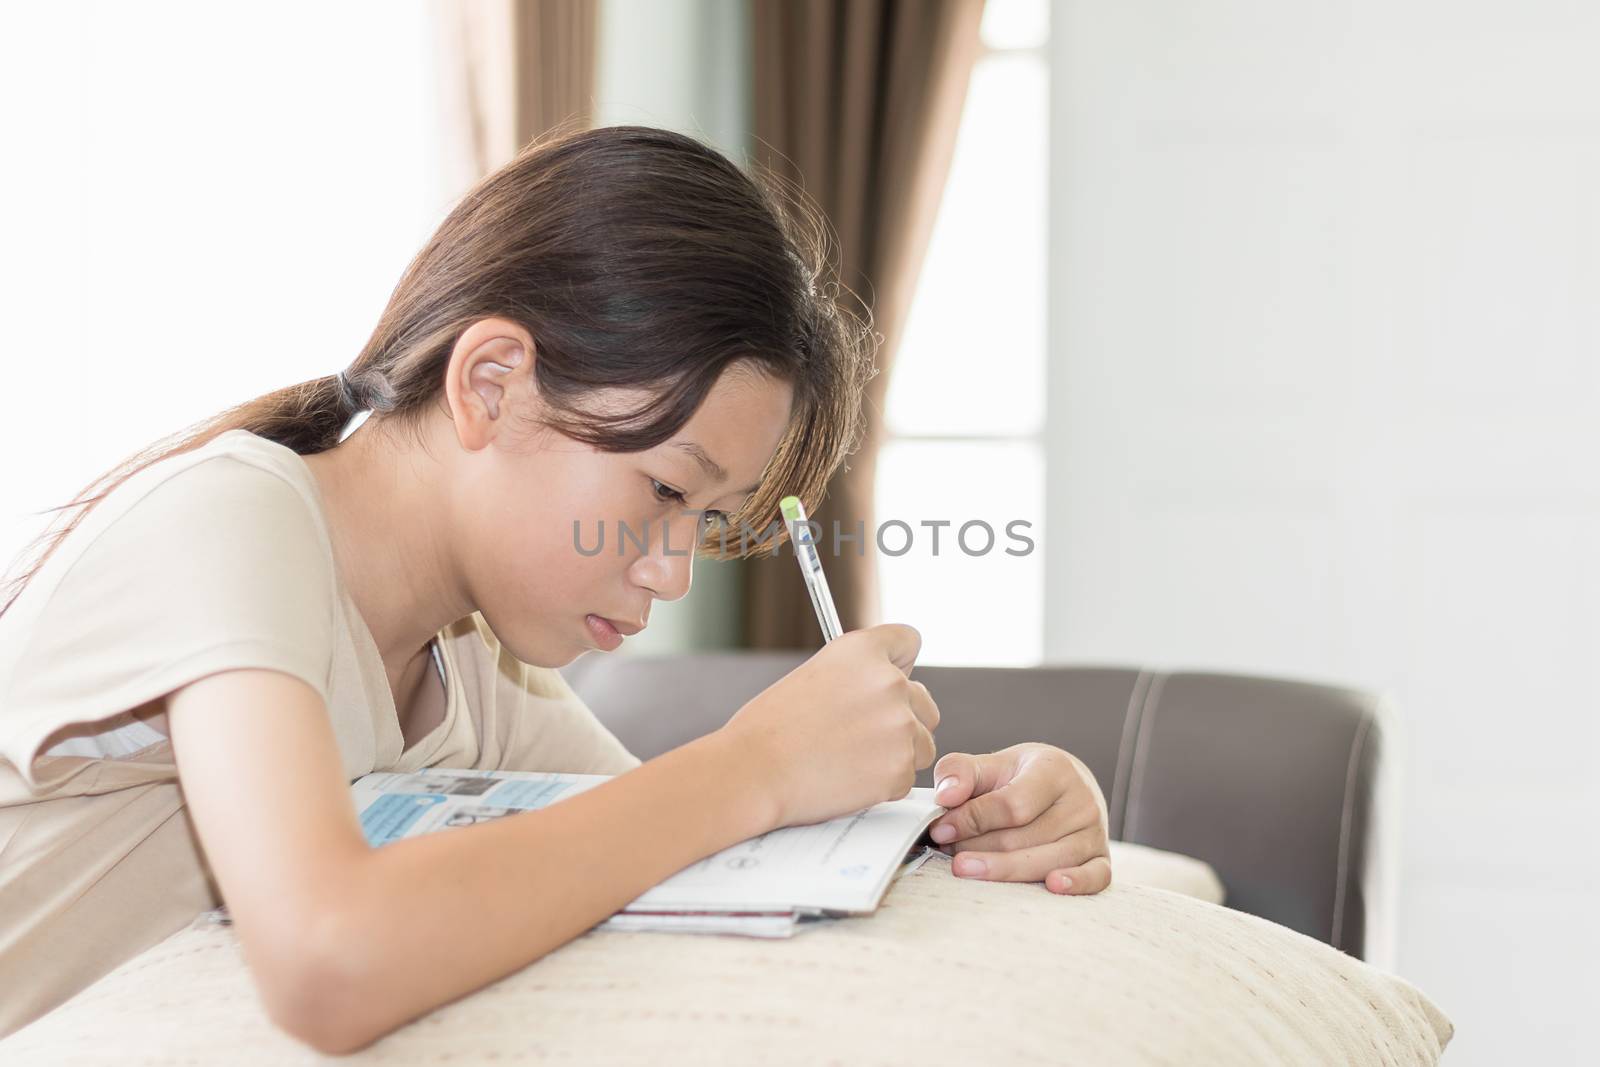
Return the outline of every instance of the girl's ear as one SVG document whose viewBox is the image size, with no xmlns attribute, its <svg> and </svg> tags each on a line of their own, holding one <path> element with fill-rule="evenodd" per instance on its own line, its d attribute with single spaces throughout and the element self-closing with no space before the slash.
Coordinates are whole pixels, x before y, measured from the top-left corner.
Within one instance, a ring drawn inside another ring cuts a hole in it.
<svg viewBox="0 0 1600 1067">
<path fill-rule="evenodd" d="M 446 399 L 458 437 L 465 448 L 477 451 L 516 423 L 510 416 L 532 393 L 532 364 L 536 354 L 533 340 L 522 327 L 502 319 L 485 319 L 473 324 L 460 337 L 453 349 L 446 380 Z"/>
</svg>

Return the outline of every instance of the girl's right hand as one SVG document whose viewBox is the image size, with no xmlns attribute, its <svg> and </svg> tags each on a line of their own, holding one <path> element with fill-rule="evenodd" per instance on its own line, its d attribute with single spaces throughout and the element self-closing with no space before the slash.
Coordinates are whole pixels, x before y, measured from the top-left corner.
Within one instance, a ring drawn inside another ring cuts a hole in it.
<svg viewBox="0 0 1600 1067">
<path fill-rule="evenodd" d="M 920 633 L 907 625 L 887 624 L 842 634 L 741 708 L 721 730 L 750 757 L 765 763 L 779 826 L 820 822 L 906 795 L 914 784 L 917 771 L 932 765 L 937 754 L 932 734 L 941 715 L 926 687 L 908 677 L 920 648 Z"/>
</svg>

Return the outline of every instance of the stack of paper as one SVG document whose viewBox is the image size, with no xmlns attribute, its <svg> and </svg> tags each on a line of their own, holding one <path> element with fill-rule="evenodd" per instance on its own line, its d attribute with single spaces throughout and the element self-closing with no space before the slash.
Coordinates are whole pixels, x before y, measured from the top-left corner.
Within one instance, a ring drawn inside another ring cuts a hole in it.
<svg viewBox="0 0 1600 1067">
<path fill-rule="evenodd" d="M 687 902 L 676 907 L 639 903 L 658 891 L 654 890 L 600 924 L 599 929 L 630 931 L 644 930 L 699 933 L 720 933 L 769 938 L 791 937 L 798 932 L 846 915 L 875 910 L 877 899 L 866 909 L 844 911 L 796 906 L 779 910 L 731 910 L 718 905 Z M 916 844 L 911 848 L 886 885 L 918 868 L 934 850 L 931 846 Z M 671 885 L 670 879 L 657 890 Z"/>
<path fill-rule="evenodd" d="M 813 922 L 874 911 L 895 878 L 918 867 L 932 851 L 922 845 L 923 832 L 945 809 L 933 802 L 931 789 L 918 788 L 902 799 L 884 803 L 827 822 L 779 829 L 733 846 L 689 866 L 648 891 L 600 925 L 600 929 L 724 933 L 763 937 L 789 937 Z M 410 774 L 375 773 L 351 785 L 366 839 L 374 845 L 546 806 L 608 780 L 609 776 L 434 769 Z"/>
</svg>

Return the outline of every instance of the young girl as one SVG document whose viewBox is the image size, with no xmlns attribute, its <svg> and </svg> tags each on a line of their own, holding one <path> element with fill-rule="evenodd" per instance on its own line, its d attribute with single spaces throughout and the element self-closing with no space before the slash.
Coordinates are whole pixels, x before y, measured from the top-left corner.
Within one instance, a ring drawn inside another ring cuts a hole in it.
<svg viewBox="0 0 1600 1067">
<path fill-rule="evenodd" d="M 533 145 L 466 195 L 404 274 L 369 342 L 347 371 L 258 398 L 139 456 L 95 485 L 0 615 L 0 1035 L 23 1025 L 224 899 L 268 1013 L 286 1030 L 323 1051 L 351 1050 L 566 943 L 692 861 L 782 825 L 820 821 L 904 794 L 935 755 L 936 703 L 908 674 L 920 647 L 915 630 L 888 624 L 844 635 L 734 714 L 724 728 L 642 765 L 588 712 L 555 670 L 586 650 L 611 651 L 646 625 L 653 600 L 681 598 L 690 588 L 690 543 L 716 544 L 715 522 L 766 523 L 789 491 L 812 504 L 857 437 L 870 334 L 830 299 L 819 221 L 701 144 L 659 129 L 606 128 Z M 943 757 L 935 838 L 956 854 L 956 874 L 1037 882 L 1056 892 L 1097 892 L 1109 882 L 1103 799 L 1084 765 L 1057 748 L 1027 743 L 995 754 Z M 433 766 L 609 773 L 617 778 L 558 805 L 374 850 L 365 845 L 346 786 L 362 773 Z M 601 524 L 650 533 L 624 553 L 577 551 Z M 362 410 L 372 417 L 340 441 Z"/>
</svg>

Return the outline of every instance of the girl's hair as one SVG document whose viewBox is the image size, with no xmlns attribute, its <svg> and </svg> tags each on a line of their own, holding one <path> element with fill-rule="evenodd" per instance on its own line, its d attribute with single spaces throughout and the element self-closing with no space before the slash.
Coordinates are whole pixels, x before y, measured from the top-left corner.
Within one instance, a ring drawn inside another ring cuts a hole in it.
<svg viewBox="0 0 1600 1067">
<path fill-rule="evenodd" d="M 551 429 L 608 452 L 648 450 L 679 432 L 728 366 L 742 362 L 793 386 L 792 419 L 756 493 L 732 520 L 763 530 L 788 492 L 815 508 L 831 475 L 861 440 L 863 385 L 873 372 L 870 311 L 842 308 L 828 223 L 798 188 L 763 170 L 747 174 L 716 151 L 689 137 L 661 129 L 621 126 L 553 134 L 530 145 L 467 193 L 407 267 L 364 349 L 346 370 L 263 395 L 153 444 L 90 484 L 75 500 L 48 511 L 78 509 L 66 526 L 35 541 L 36 562 L 11 583 L 4 611 L 88 510 L 133 474 L 167 457 L 191 451 L 229 430 L 244 429 L 308 455 L 329 450 L 356 412 L 371 409 L 373 422 L 415 427 L 440 389 L 455 341 L 476 320 L 496 315 L 521 324 L 536 342 L 534 373 Z M 583 410 L 585 396 L 605 386 L 643 389 L 652 397 L 635 411 L 606 415 Z M 708 529 L 701 550 L 715 554 L 737 542 L 749 555 L 773 550 L 781 539 L 722 539 Z"/>
</svg>

